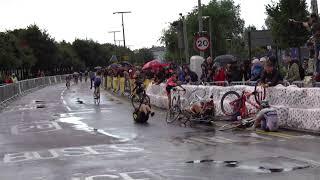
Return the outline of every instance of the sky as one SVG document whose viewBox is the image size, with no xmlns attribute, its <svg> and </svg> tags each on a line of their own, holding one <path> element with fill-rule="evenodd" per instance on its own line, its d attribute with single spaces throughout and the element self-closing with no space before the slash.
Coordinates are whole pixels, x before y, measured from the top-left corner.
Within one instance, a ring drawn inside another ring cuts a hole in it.
<svg viewBox="0 0 320 180">
<path fill-rule="evenodd" d="M 168 27 L 169 23 L 179 18 L 179 13 L 185 14 L 193 9 L 197 4 L 197 0 L 0 0 L 0 31 L 11 30 L 17 28 L 24 28 L 31 24 L 37 24 L 40 28 L 48 31 L 48 33 L 58 41 L 65 40 L 72 43 L 76 38 L 87 39 L 92 39 L 101 43 L 114 43 L 113 34 L 108 32 L 117 30 L 122 31 L 121 20 L 121 16 L 112 12 L 121 11 L 130 11 L 133 13 L 124 15 L 124 19 L 126 43 L 129 48 L 134 49 L 145 47 L 150 47 L 153 45 L 160 45 L 159 39 L 164 28 Z M 241 8 L 241 16 L 245 21 L 247 25 L 254 25 L 260 29 L 264 24 L 265 14 L 265 5 L 270 3 L 272 0 L 234 0 L 236 4 L 240 4 Z M 116 34 L 116 40 L 122 40 L 122 32 Z M 211 0 L 202 0 L 202 4 L 206 4 Z"/>
</svg>

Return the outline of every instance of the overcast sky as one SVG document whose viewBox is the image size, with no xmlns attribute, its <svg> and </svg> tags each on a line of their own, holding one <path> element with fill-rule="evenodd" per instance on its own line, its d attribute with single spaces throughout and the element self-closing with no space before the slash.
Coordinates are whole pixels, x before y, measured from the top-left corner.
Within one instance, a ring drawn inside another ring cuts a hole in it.
<svg viewBox="0 0 320 180">
<path fill-rule="evenodd" d="M 113 15 L 113 11 L 132 11 L 132 14 L 125 15 L 124 19 L 125 21 L 126 43 L 130 48 L 135 49 L 143 47 L 149 47 L 160 44 L 158 41 L 164 28 L 168 27 L 168 23 L 178 18 L 180 12 L 186 13 L 192 10 L 197 4 L 197 0 L 0 0 L 0 30 L 3 31 L 8 29 L 23 28 L 31 24 L 37 24 L 41 29 L 45 29 L 58 41 L 65 40 L 71 42 L 76 38 L 85 38 L 92 39 L 101 43 L 109 42 L 113 44 L 113 35 L 107 32 L 117 30 L 121 30 L 121 15 Z M 235 0 L 236 3 L 241 5 L 241 15 L 247 25 L 252 24 L 260 28 L 264 25 L 265 13 L 265 4 L 271 3 L 271 0 Z M 122 39 L 122 33 L 118 33 L 116 39 Z M 202 0 L 202 4 L 206 4 L 211 0 Z"/>
</svg>

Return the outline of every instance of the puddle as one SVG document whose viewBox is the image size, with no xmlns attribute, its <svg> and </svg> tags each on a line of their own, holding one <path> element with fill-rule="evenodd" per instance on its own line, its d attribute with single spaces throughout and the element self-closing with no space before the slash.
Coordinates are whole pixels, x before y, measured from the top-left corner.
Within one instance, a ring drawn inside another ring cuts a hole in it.
<svg viewBox="0 0 320 180">
<path fill-rule="evenodd" d="M 46 101 L 40 100 L 36 100 L 33 102 L 38 103 L 44 103 Z"/>
<path fill-rule="evenodd" d="M 227 167 L 240 169 L 258 173 L 276 173 L 287 172 L 302 169 L 310 168 L 311 166 L 309 163 L 302 161 L 285 157 L 280 156 L 278 157 L 267 157 L 261 158 L 245 161 L 223 161 L 207 160 L 203 160 L 187 161 L 186 163 L 192 164 L 203 163 L 209 163 L 220 164 L 222 168 L 223 167 Z"/>
<path fill-rule="evenodd" d="M 77 98 L 76 102 L 79 104 L 84 104 L 84 101 L 80 100 L 80 98 Z"/>
<path fill-rule="evenodd" d="M 37 110 L 38 109 L 41 109 L 47 107 L 43 104 L 38 104 L 40 105 L 36 105 Z"/>
<path fill-rule="evenodd" d="M 123 137 L 119 135 L 114 134 L 107 132 L 104 130 L 95 128 L 90 126 L 82 121 L 80 121 L 84 118 L 78 117 L 65 115 L 61 114 L 60 119 L 59 117 L 58 121 L 64 123 L 72 124 L 74 129 L 87 132 L 91 134 L 100 134 L 115 138 L 116 139 L 117 139 L 121 142 L 127 142 L 135 138 L 135 136 L 127 138 L 128 137 Z M 119 133 L 119 130 L 118 131 Z"/>
</svg>

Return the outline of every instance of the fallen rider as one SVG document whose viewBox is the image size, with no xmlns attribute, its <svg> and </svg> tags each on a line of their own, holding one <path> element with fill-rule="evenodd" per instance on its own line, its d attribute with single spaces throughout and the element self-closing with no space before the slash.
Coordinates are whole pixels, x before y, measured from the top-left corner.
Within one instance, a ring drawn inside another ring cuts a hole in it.
<svg viewBox="0 0 320 180">
<path fill-rule="evenodd" d="M 254 132 L 259 125 L 260 125 L 262 130 L 267 131 L 277 131 L 278 129 L 278 115 L 275 109 L 270 107 L 269 102 L 265 100 L 264 99 L 261 103 L 261 108 L 262 108 L 255 118 L 254 120 L 254 124 L 252 128 L 249 128 L 249 130 L 254 130 Z"/>
<path fill-rule="evenodd" d="M 145 102 L 141 104 L 139 108 L 135 109 L 135 111 L 133 113 L 133 118 L 136 123 L 146 123 L 148 120 L 150 115 L 152 117 L 154 116 L 154 112 L 151 111 L 151 106 L 147 103 Z"/>
<path fill-rule="evenodd" d="M 207 116 L 207 115 L 211 116 L 214 115 L 215 109 L 213 98 L 211 95 L 210 100 L 206 101 L 201 101 L 193 104 L 188 108 L 184 109 L 188 112 L 194 115 L 203 116 Z"/>
</svg>

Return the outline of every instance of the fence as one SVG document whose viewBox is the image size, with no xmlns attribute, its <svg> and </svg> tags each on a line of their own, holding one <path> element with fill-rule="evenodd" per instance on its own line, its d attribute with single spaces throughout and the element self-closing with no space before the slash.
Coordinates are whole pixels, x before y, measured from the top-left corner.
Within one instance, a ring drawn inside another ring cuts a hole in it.
<svg viewBox="0 0 320 180">
<path fill-rule="evenodd" d="M 129 80 L 122 78 L 116 77 L 112 77 L 108 76 L 106 79 L 106 83 L 104 85 L 106 90 L 113 90 L 114 93 L 118 93 L 122 95 L 126 93 L 130 94 L 131 91 L 134 87 L 134 80 L 131 79 Z M 219 81 L 220 82 L 198 83 L 192 85 L 216 86 L 233 86 L 238 85 L 255 86 L 257 82 L 255 81 L 241 81 L 237 82 Z M 282 82 L 283 87 L 284 86 L 294 85 L 300 88 L 309 87 L 307 88 L 314 87 L 320 87 L 320 82 L 313 83 L 309 84 L 304 81 L 295 81 L 291 83 L 290 83 L 286 81 Z M 149 86 L 152 82 L 152 80 L 146 79 L 144 83 L 145 87 Z"/>
<path fill-rule="evenodd" d="M 19 82 L 0 86 L 0 105 L 5 103 L 16 97 L 24 94 L 33 90 L 53 84 L 64 82 L 65 78 L 66 75 L 58 75 L 56 76 L 52 76 L 37 78 L 20 81 Z"/>
</svg>

